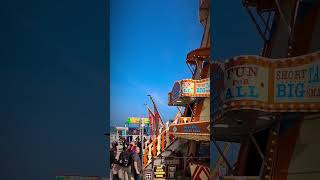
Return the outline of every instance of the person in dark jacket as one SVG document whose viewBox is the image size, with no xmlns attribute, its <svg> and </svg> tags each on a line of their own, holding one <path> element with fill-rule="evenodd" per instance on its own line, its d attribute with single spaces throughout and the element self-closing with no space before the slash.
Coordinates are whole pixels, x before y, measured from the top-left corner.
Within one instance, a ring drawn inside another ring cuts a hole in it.
<svg viewBox="0 0 320 180">
<path fill-rule="evenodd" d="M 131 160 L 131 156 L 130 158 L 131 154 L 130 150 L 131 146 L 130 148 L 129 145 L 127 149 L 123 148 L 123 150 L 120 155 L 119 158 L 120 165 L 123 173 L 123 178 L 126 180 L 131 180 L 131 169 L 130 165 L 131 166 L 130 162 Z"/>
</svg>

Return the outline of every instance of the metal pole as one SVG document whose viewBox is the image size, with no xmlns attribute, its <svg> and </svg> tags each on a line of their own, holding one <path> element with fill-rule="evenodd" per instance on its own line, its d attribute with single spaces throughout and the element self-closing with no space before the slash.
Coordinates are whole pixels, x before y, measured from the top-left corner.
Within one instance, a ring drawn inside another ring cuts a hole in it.
<svg viewBox="0 0 320 180">
<path fill-rule="evenodd" d="M 154 178 L 154 158 L 152 154 L 152 164 L 151 175 L 151 179 L 153 180 Z"/>
<path fill-rule="evenodd" d="M 251 140 L 254 144 L 254 145 L 256 148 L 262 160 L 264 160 L 264 156 L 262 152 L 262 151 L 257 142 L 251 133 L 250 132 L 249 136 Z"/>
<path fill-rule="evenodd" d="M 252 13 L 248 7 L 249 6 L 244 5 L 247 12 L 252 20 L 258 31 L 260 35 L 264 41 L 265 43 L 267 40 L 262 31 L 260 27 L 257 23 Z"/>
<path fill-rule="evenodd" d="M 223 152 L 214 139 L 213 142 L 215 146 L 219 152 L 221 156 L 227 165 L 229 170 L 230 170 L 231 174 L 233 174 L 233 170 L 230 164 L 229 163 L 227 158 L 225 157 Z"/>
<path fill-rule="evenodd" d="M 140 137 L 141 151 L 141 164 L 142 162 L 141 167 L 143 167 L 143 162 L 142 164 L 144 151 L 143 147 L 143 143 L 142 145 L 143 141 L 144 129 L 144 123 L 142 118 L 140 118 L 141 129 L 140 130 L 141 132 Z M 142 177 L 144 180 L 144 170 L 142 173 Z"/>
<path fill-rule="evenodd" d="M 288 29 L 288 33 L 290 36 L 291 32 L 291 28 L 287 21 L 286 20 L 285 16 L 282 10 L 278 0 L 274 0 L 277 7 L 277 9 L 279 13 L 281 18 L 287 27 Z"/>
</svg>

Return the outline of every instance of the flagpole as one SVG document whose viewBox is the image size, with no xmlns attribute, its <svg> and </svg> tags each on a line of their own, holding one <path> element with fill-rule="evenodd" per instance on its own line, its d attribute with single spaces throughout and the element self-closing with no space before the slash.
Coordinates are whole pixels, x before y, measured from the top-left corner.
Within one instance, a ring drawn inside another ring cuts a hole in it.
<svg viewBox="0 0 320 180">
<path fill-rule="evenodd" d="M 151 179 L 154 179 L 154 158 L 152 152 L 151 153 Z M 152 119 L 153 121 L 154 116 L 153 112 L 152 112 L 146 103 L 145 102 L 145 106 L 146 106 L 148 110 L 148 114 L 151 113 Z M 150 133 L 152 133 L 151 136 L 152 138 L 153 134 L 153 122 L 151 128 Z M 151 125 L 151 121 L 150 119 L 150 123 Z M 150 151 L 152 151 L 151 149 Z"/>
<path fill-rule="evenodd" d="M 161 121 L 162 125 L 164 124 L 161 116 L 158 110 L 157 111 L 156 105 L 151 95 L 146 95 L 149 96 L 153 104 L 159 115 L 159 117 Z"/>
<path fill-rule="evenodd" d="M 150 128 L 150 134 L 152 138 L 153 134 L 153 129 L 154 131 L 153 126 L 153 120 L 155 116 L 154 114 L 146 103 L 144 105 L 147 107 L 148 111 L 148 116 L 150 112 L 152 118 L 151 120 L 149 116 L 150 124 L 150 126 L 149 124 Z"/>
</svg>

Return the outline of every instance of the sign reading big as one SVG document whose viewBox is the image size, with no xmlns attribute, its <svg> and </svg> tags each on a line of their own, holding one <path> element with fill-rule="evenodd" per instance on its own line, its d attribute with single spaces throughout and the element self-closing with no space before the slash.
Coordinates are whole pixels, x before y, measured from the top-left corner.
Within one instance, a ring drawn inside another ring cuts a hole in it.
<svg viewBox="0 0 320 180">
<path fill-rule="evenodd" d="M 315 62 L 299 66 L 286 68 L 276 68 L 274 76 L 275 80 L 275 85 L 274 89 L 275 93 L 275 101 L 278 102 L 319 102 L 320 92 L 320 75 L 319 73 L 320 61 L 315 61 Z"/>
<path fill-rule="evenodd" d="M 233 58 L 222 65 L 224 77 L 224 88 L 218 96 L 223 100 L 223 109 L 227 111 L 235 109 L 252 109 L 272 112 L 295 111 L 305 112 L 312 111 L 316 111 L 320 110 L 320 52 L 314 53 L 302 56 L 282 59 L 272 59 L 256 56 L 241 56 Z"/>
</svg>

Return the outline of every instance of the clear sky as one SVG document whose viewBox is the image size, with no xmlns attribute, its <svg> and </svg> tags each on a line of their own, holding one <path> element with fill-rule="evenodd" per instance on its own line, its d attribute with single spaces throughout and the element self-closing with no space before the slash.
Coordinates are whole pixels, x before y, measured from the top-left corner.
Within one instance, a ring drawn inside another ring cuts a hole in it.
<svg viewBox="0 0 320 180">
<path fill-rule="evenodd" d="M 147 110 L 143 104 L 147 102 L 151 108 L 152 106 L 151 102 L 147 96 L 148 93 L 152 95 L 164 120 L 173 119 L 178 108 L 168 106 L 168 94 L 171 90 L 175 81 L 191 77 L 191 73 L 186 64 L 186 56 L 189 51 L 200 47 L 201 40 L 203 32 L 203 28 L 198 19 L 198 0 L 160 0 L 156 1 L 136 0 L 111 0 L 111 39 L 110 43 L 111 49 L 111 56 L 110 71 L 111 81 L 110 85 L 111 91 L 111 99 L 110 103 L 111 109 L 111 125 L 123 125 L 128 116 L 147 116 Z"/>
</svg>

